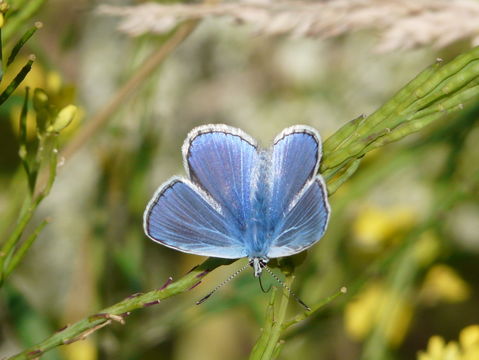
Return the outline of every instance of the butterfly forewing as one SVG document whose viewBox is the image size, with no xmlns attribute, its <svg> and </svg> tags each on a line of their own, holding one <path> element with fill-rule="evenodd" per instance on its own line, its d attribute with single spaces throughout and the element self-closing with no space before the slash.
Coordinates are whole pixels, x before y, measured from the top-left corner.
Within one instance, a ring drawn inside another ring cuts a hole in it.
<svg viewBox="0 0 479 360">
<path fill-rule="evenodd" d="M 257 147 L 255 141 L 241 130 L 222 125 L 210 125 L 200 127 L 192 131 L 185 142 L 183 152 L 188 173 L 192 181 L 198 184 L 220 204 L 229 218 L 233 221 L 239 230 L 246 227 L 251 209 L 251 194 L 252 182 L 258 159 Z"/>
<path fill-rule="evenodd" d="M 144 215 L 144 228 L 146 233 L 151 239 L 164 245 L 184 252 L 199 255 L 226 258 L 238 258 L 246 256 L 241 242 L 234 234 L 236 230 L 231 228 L 221 212 L 221 207 L 210 198 L 200 189 L 186 179 L 174 178 L 161 186 L 148 205 Z"/>
<path fill-rule="evenodd" d="M 311 246 L 321 238 L 324 233 L 329 217 L 330 211 L 325 187 L 321 177 L 316 175 L 321 157 L 321 142 L 319 134 L 312 128 L 305 126 L 294 126 L 286 129 L 278 135 L 274 142 L 272 150 L 272 184 L 270 221 L 273 231 L 267 256 L 273 258 L 295 254 Z"/>
<path fill-rule="evenodd" d="M 314 129 L 304 126 L 295 126 L 286 129 L 276 137 L 272 149 L 272 164 L 271 213 L 271 222 L 279 221 L 285 214 L 288 208 L 293 200 L 303 188 L 308 180 L 312 179 L 315 175 L 317 170 L 321 154 L 321 145 L 319 136 Z"/>
</svg>

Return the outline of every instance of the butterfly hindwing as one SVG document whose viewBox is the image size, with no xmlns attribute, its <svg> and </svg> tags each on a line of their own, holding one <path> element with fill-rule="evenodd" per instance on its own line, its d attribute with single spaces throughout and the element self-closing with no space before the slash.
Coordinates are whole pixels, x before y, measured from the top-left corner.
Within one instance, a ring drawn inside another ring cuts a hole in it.
<svg viewBox="0 0 479 360">
<path fill-rule="evenodd" d="M 232 229 L 222 213 L 221 207 L 203 191 L 188 180 L 175 177 L 160 187 L 146 208 L 144 216 L 144 225 L 145 233 L 153 240 L 166 246 L 188 253 L 199 255 L 226 258 L 239 258 L 245 256 L 241 241 L 234 235 L 235 229 Z"/>
<path fill-rule="evenodd" d="M 285 215 L 279 222 L 267 256 L 273 258 L 293 255 L 302 251 L 316 243 L 324 234 L 330 215 L 330 208 L 327 199 L 327 190 L 321 177 L 317 176 L 307 183 L 302 190 L 290 204 L 290 208 Z"/>
</svg>

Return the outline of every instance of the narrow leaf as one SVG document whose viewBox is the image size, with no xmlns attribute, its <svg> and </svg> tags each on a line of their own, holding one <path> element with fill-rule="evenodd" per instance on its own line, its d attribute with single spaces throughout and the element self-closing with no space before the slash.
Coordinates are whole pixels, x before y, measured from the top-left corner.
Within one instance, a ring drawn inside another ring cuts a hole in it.
<svg viewBox="0 0 479 360">
<path fill-rule="evenodd" d="M 35 61 L 35 56 L 31 55 L 29 60 L 23 67 L 15 77 L 6 88 L 0 95 L 0 105 L 4 103 L 11 95 L 20 84 L 25 78 L 30 71 L 34 61 Z"/>
<path fill-rule="evenodd" d="M 12 50 L 8 58 L 6 65 L 8 67 L 15 59 L 19 52 L 27 41 L 32 37 L 35 32 L 43 26 L 44 25 L 40 22 L 36 22 L 30 29 L 28 29 L 15 45 Z"/>
<path fill-rule="evenodd" d="M 23 258 L 27 252 L 33 244 L 43 229 L 48 223 L 48 220 L 43 220 L 37 227 L 33 233 L 25 240 L 17 251 L 13 255 L 10 261 L 6 264 L 6 268 L 4 274 L 4 278 L 11 274 L 11 273 L 17 266 Z"/>
</svg>

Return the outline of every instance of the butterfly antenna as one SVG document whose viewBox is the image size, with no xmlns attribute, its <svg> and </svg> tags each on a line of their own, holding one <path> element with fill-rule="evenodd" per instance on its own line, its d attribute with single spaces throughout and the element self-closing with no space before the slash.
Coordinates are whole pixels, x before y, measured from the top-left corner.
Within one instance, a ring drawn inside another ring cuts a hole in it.
<svg viewBox="0 0 479 360">
<path fill-rule="evenodd" d="M 226 279 L 221 283 L 215 287 L 212 291 L 202 298 L 196 302 L 196 305 L 199 305 L 206 301 L 209 297 L 210 297 L 219 289 L 234 278 L 240 273 L 244 270 L 249 266 L 249 263 L 244 266 L 236 271 L 232 274 Z"/>
<path fill-rule="evenodd" d="M 281 279 L 266 266 L 264 266 L 264 269 L 281 285 L 296 301 L 308 311 L 311 311 L 311 308 L 307 305 L 291 290 L 289 286 L 284 283 Z"/>
</svg>

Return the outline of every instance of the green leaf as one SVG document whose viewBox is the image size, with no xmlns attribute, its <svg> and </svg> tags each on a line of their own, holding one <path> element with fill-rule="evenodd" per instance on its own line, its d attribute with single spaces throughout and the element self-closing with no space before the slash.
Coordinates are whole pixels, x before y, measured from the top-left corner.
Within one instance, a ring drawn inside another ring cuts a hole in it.
<svg viewBox="0 0 479 360">
<path fill-rule="evenodd" d="M 23 81 L 30 71 L 34 61 L 35 61 L 35 57 L 32 55 L 28 61 L 22 68 L 19 72 L 6 88 L 0 95 L 0 105 L 4 103 L 21 83 Z"/>
<path fill-rule="evenodd" d="M 15 45 L 12 50 L 8 58 L 6 65 L 8 67 L 15 59 L 19 52 L 28 40 L 32 37 L 35 32 L 43 26 L 41 22 L 36 22 L 35 25 L 28 29 Z"/>
</svg>

